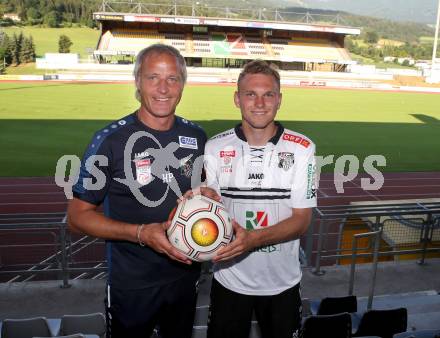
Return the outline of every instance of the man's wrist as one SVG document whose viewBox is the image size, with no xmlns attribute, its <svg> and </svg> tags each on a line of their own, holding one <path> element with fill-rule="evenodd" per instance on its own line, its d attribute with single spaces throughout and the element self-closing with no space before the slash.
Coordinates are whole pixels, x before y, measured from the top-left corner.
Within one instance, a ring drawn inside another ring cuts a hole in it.
<svg viewBox="0 0 440 338">
<path fill-rule="evenodd" d="M 140 246 L 144 247 L 146 244 L 142 241 L 141 236 L 142 231 L 145 225 L 146 224 L 141 224 L 137 226 L 136 237 L 137 241 Z"/>
</svg>

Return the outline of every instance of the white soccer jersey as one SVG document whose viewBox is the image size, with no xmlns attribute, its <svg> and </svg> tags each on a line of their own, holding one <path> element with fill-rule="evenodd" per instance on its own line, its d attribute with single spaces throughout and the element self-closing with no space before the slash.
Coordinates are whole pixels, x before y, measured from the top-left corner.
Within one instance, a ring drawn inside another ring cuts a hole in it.
<svg viewBox="0 0 440 338">
<path fill-rule="evenodd" d="M 245 229 L 259 229 L 271 226 L 291 216 L 294 208 L 310 208 L 316 206 L 315 151 L 315 145 L 306 137 L 300 134 L 283 128 L 280 123 L 276 123 L 278 128 L 277 133 L 264 147 L 253 147 L 248 144 L 240 126 L 215 136 L 208 141 L 205 148 L 205 167 L 208 185 L 219 192 L 225 205 L 231 216 Z M 214 264 L 214 277 L 225 287 L 238 293 L 250 295 L 276 295 L 297 284 L 301 278 L 299 258 L 299 239 L 261 247 L 228 261 Z"/>
</svg>

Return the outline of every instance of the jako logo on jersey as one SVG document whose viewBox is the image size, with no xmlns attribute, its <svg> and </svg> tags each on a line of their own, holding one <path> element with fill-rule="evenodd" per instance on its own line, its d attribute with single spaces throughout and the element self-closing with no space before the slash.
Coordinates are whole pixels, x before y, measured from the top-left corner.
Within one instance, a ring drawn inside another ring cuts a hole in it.
<svg viewBox="0 0 440 338">
<path fill-rule="evenodd" d="M 248 230 L 252 230 L 256 228 L 263 227 L 267 227 L 268 225 L 268 213 L 263 211 L 246 211 L 246 229 Z"/>
<path fill-rule="evenodd" d="M 283 139 L 284 140 L 300 144 L 306 148 L 309 147 L 310 143 L 309 141 L 299 136 L 291 134 L 285 133 L 284 132 Z"/>
<path fill-rule="evenodd" d="M 198 139 L 190 137 L 184 136 L 179 136 L 179 145 L 181 148 L 198 149 L 197 140 Z"/>
<path fill-rule="evenodd" d="M 264 178 L 264 174 L 262 173 L 249 173 L 249 175 L 248 179 L 251 180 L 249 179 L 258 180 L 263 180 Z"/>
</svg>

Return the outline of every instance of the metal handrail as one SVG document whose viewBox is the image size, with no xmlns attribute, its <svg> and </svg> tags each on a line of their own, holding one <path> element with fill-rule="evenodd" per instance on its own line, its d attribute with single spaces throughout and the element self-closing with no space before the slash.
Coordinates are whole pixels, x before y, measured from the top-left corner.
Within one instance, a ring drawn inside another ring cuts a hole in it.
<svg viewBox="0 0 440 338">
<path fill-rule="evenodd" d="M 375 236 L 373 254 L 373 261 L 371 277 L 371 282 L 368 297 L 367 311 L 371 309 L 374 295 L 374 291 L 375 287 L 377 270 L 379 245 L 382 232 L 382 227 L 379 230 L 371 232 L 365 233 L 356 234 L 353 236 L 352 249 L 352 256 L 350 272 L 349 289 L 348 294 L 353 296 L 354 284 L 355 270 L 357 255 L 357 243 L 358 239 L 362 238 Z"/>
</svg>

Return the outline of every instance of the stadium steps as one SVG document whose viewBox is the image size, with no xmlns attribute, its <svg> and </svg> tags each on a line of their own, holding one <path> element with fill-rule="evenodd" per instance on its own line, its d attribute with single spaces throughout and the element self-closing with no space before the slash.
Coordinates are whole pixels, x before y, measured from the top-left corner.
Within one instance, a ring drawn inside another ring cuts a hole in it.
<svg viewBox="0 0 440 338">
<path fill-rule="evenodd" d="M 440 259 L 433 258 L 428 260 L 426 265 L 420 266 L 415 261 L 399 262 L 381 262 L 379 266 L 375 291 L 376 295 L 373 301 L 373 308 L 387 308 L 403 306 L 408 308 L 409 316 L 408 329 L 434 329 L 439 327 L 440 319 L 440 282 L 438 278 L 440 274 Z M 60 289 L 61 281 L 32 282 L 16 283 L 0 283 L 0 320 L 7 318 L 27 318 L 42 314 L 48 318 L 58 318 L 67 313 L 76 314 L 98 312 L 104 312 L 103 304 L 105 280 L 70 280 L 72 287 L 65 289 Z M 349 266 L 330 266 L 325 268 L 326 273 L 322 276 L 315 276 L 309 268 L 303 269 L 302 290 L 302 296 L 311 299 L 318 299 L 328 296 L 346 295 L 348 290 Z M 358 297 L 360 310 L 365 309 L 370 285 L 371 264 L 360 264 L 356 269 L 355 292 Z M 207 274 L 200 286 L 198 301 L 199 309 L 196 316 L 196 326 L 206 326 L 211 276 Z M 197 338 L 203 337 L 203 327 L 198 332 Z"/>
<path fill-rule="evenodd" d="M 188 53 L 194 53 L 194 44 L 193 35 L 190 33 L 186 33 L 185 37 L 185 41 L 186 51 Z"/>
<path fill-rule="evenodd" d="M 267 37 L 263 37 L 262 39 L 264 48 L 265 48 L 268 55 L 273 56 L 275 55 L 271 44 L 268 38 Z"/>
<path fill-rule="evenodd" d="M 440 294 L 434 290 L 426 291 L 389 295 L 378 296 L 374 297 L 373 304 L 373 309 L 386 309 L 402 307 L 406 307 L 408 311 L 408 331 L 426 329 L 433 329 L 436 327 L 432 327 L 433 323 L 437 322 L 437 328 L 440 328 Z M 367 307 L 367 297 L 358 298 L 358 307 L 359 311 L 365 311 Z"/>
</svg>

